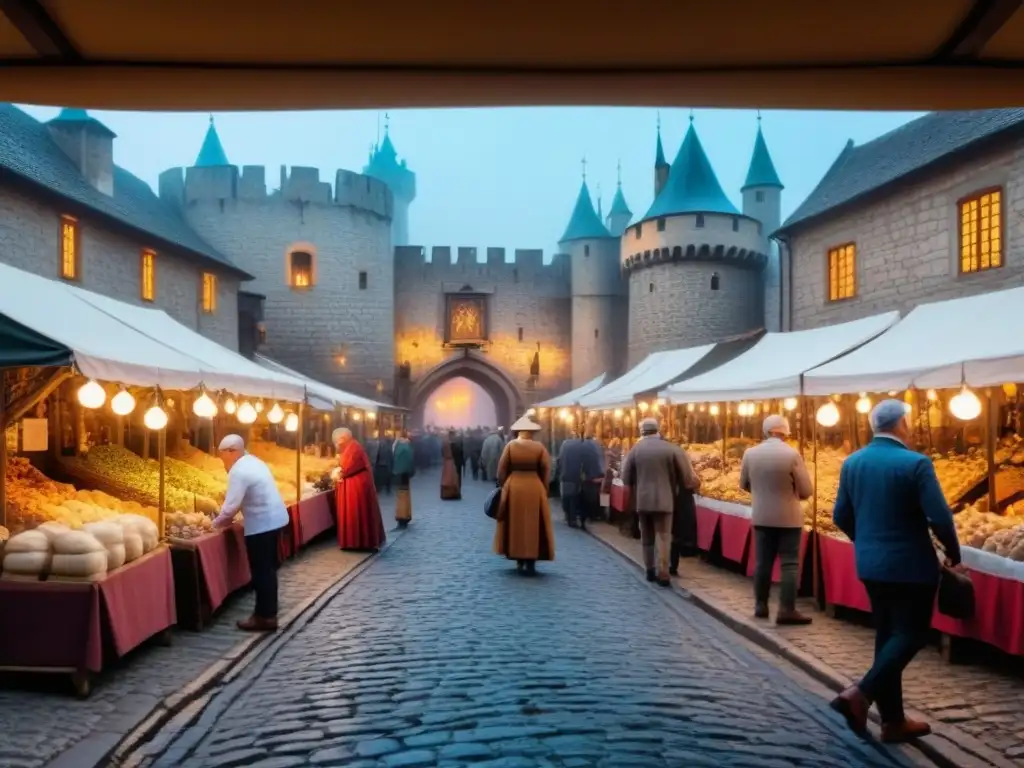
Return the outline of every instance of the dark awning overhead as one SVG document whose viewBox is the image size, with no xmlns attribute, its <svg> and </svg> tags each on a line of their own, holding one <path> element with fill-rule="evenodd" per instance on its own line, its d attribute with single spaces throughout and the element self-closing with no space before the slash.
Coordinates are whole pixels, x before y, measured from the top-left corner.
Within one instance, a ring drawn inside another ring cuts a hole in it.
<svg viewBox="0 0 1024 768">
<path fill-rule="evenodd" d="M 66 366 L 72 363 L 72 351 L 65 346 L 44 336 L 17 322 L 0 314 L 0 369 L 9 368 Z"/>
<path fill-rule="evenodd" d="M 980 108 L 1024 105 L 1024 11 L 1020 0 L 865 0 L 854 2 L 724 0 L 703 4 L 640 0 L 606 9 L 588 0 L 501 2 L 392 0 L 385 7 L 361 1 L 286 3 L 269 0 L 0 0 L 0 100 L 56 105 L 132 109 L 259 109 L 530 104 L 603 104 L 878 109 Z"/>
</svg>

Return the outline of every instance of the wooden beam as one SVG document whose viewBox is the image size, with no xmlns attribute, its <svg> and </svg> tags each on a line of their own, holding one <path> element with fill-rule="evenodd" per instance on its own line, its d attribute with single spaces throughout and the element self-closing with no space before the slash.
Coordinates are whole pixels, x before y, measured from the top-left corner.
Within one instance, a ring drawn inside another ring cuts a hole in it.
<svg viewBox="0 0 1024 768">
<path fill-rule="evenodd" d="M 988 43 L 1013 15 L 1024 7 L 1024 0 L 977 0 L 955 31 L 932 56 L 936 60 L 964 60 L 977 58 Z"/>
<path fill-rule="evenodd" d="M 82 57 L 71 41 L 38 0 L 0 0 L 0 10 L 27 41 L 36 51 L 42 59 L 67 63 L 81 62 Z"/>
<path fill-rule="evenodd" d="M 59 387 L 61 383 L 72 376 L 70 368 L 60 368 L 55 370 L 36 388 L 10 403 L 5 403 L 3 411 L 0 415 L 0 430 L 5 430 L 11 424 L 17 421 L 34 406 L 47 397 Z"/>
</svg>

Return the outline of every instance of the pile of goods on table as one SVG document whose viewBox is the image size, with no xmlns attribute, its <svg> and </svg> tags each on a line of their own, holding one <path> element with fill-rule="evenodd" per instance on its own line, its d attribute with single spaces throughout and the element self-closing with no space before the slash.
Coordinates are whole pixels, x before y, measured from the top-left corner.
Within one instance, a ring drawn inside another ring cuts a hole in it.
<svg viewBox="0 0 1024 768">
<path fill-rule="evenodd" d="M 249 452 L 266 463 L 270 469 L 286 502 L 293 503 L 297 497 L 295 479 L 297 454 L 294 449 L 282 447 L 270 442 L 255 441 L 246 447 Z M 303 452 L 302 459 L 303 483 L 301 498 L 307 498 L 319 492 L 313 485 L 337 465 L 336 460 L 326 457 L 318 457 Z"/>
</svg>

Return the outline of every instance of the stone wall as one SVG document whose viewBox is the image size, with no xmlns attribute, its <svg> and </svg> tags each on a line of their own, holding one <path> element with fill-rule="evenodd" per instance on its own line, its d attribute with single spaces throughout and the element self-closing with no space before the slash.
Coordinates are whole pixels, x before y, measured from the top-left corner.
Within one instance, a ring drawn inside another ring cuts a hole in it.
<svg viewBox="0 0 1024 768">
<path fill-rule="evenodd" d="M 798 330 L 847 321 L 891 310 L 907 311 L 917 304 L 1024 285 L 1024 141 L 1016 141 L 946 168 L 920 180 L 904 184 L 892 192 L 842 214 L 791 234 L 792 265 L 792 330 Z M 996 186 L 1004 187 L 1004 267 L 962 276 L 959 271 L 957 202 L 967 195 Z M 856 243 L 856 297 L 829 303 L 827 291 L 827 253 L 830 248 L 850 242 Z"/>
<path fill-rule="evenodd" d="M 398 364 L 410 363 L 412 383 L 456 352 L 443 349 L 446 317 L 445 295 L 467 287 L 488 297 L 490 343 L 483 352 L 487 358 L 510 375 L 528 402 L 569 390 L 571 378 L 570 357 L 571 334 L 568 260 L 557 255 L 551 264 L 543 265 L 543 252 L 536 250 L 516 250 L 514 262 L 506 262 L 504 248 L 486 248 L 486 261 L 481 261 L 477 248 L 458 248 L 453 263 L 451 247 L 434 247 L 427 261 L 427 249 L 419 245 L 395 248 L 395 359 Z M 541 376 L 536 393 L 526 393 L 526 384 L 538 341 L 540 345 Z"/>
<path fill-rule="evenodd" d="M 231 274 L 219 273 L 217 311 L 210 316 L 200 311 L 201 274 L 205 271 L 217 272 L 216 267 L 204 266 L 169 252 L 143 239 L 137 239 L 115 231 L 98 218 L 79 215 L 81 279 L 75 282 L 76 286 L 134 304 L 162 309 L 176 320 L 233 350 L 238 350 L 238 324 L 237 299 L 239 280 Z M 11 186 L 0 187 L 0 259 L 14 267 L 57 280 L 59 271 L 60 216 L 68 212 Z M 156 295 L 154 303 L 141 300 L 141 250 L 151 247 L 156 253 Z"/>
</svg>

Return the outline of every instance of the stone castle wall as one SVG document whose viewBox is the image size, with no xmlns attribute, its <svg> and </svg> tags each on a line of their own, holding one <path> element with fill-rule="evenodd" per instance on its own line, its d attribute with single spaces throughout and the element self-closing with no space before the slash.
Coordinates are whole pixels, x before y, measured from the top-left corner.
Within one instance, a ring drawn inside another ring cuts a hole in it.
<svg viewBox="0 0 1024 768">
<path fill-rule="evenodd" d="M 394 336 L 396 364 L 410 363 L 412 383 L 456 352 L 443 350 L 446 316 L 445 295 L 467 287 L 488 296 L 488 319 L 490 343 L 483 352 L 488 359 L 509 374 L 528 402 L 569 390 L 571 381 L 570 272 L 567 257 L 559 254 L 546 266 L 540 250 L 515 250 L 514 261 L 507 262 L 504 248 L 486 248 L 485 255 L 474 248 L 456 248 L 453 262 L 451 247 L 433 247 L 427 259 L 427 249 L 421 246 L 395 247 L 394 290 L 395 321 Z M 538 341 L 540 345 L 541 376 L 535 393 L 525 391 Z"/>
<path fill-rule="evenodd" d="M 793 233 L 790 242 L 792 257 L 792 330 L 798 330 L 847 321 L 891 310 L 907 311 L 917 304 L 1024 285 L 1024 141 L 1020 141 L 977 154 L 922 180 L 914 181 L 845 213 Z M 959 274 L 958 201 L 967 195 L 998 186 L 1003 187 L 1004 267 L 966 275 Z M 856 297 L 830 303 L 827 292 L 827 249 L 850 242 L 856 243 Z"/>
<path fill-rule="evenodd" d="M 193 229 L 256 278 L 244 288 L 265 295 L 266 355 L 323 382 L 366 396 L 389 397 L 394 382 L 394 266 L 390 238 L 393 199 L 384 183 L 350 171 L 337 171 L 334 185 L 320 181 L 317 168 L 282 168 L 279 188 L 268 194 L 263 166 L 245 166 L 240 171 L 235 167 L 171 169 L 160 176 L 160 196 L 180 207 Z M 287 257 L 293 249 L 308 252 L 313 256 L 314 285 L 301 289 L 289 286 Z"/>
</svg>

